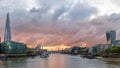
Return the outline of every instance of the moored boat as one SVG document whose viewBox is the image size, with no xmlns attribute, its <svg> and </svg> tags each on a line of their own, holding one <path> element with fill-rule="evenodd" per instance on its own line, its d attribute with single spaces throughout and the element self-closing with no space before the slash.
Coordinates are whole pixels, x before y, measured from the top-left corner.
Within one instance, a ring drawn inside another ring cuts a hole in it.
<svg viewBox="0 0 120 68">
<path fill-rule="evenodd" d="M 43 58 L 45 58 L 49 56 L 49 53 L 47 51 L 43 51 L 45 52 L 41 53 L 40 57 Z"/>
</svg>

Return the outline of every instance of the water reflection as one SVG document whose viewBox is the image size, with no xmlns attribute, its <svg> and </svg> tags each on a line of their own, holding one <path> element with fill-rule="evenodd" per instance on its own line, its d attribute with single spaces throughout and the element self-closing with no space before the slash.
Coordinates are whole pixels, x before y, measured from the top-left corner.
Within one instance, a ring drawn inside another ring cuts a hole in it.
<svg viewBox="0 0 120 68">
<path fill-rule="evenodd" d="M 105 67 L 112 68 L 120 68 L 120 63 L 118 62 L 106 62 L 107 66 Z"/>
<path fill-rule="evenodd" d="M 3 66 L 2 64 L 3 68 L 9 68 L 7 67 L 12 68 L 17 68 L 15 67 L 20 68 L 25 68 L 26 66 L 26 58 L 12 58 L 7 61 L 4 61 L 2 62 Z"/>
<path fill-rule="evenodd" d="M 108 62 L 100 60 L 94 59 L 85 59 L 81 58 L 78 56 L 63 55 L 61 54 L 52 54 L 47 58 L 40 58 L 40 56 L 39 56 L 32 58 L 24 58 L 26 57 L 22 58 L 24 57 L 20 58 L 11 58 L 10 60 L 2 62 L 0 62 L 0 68 L 120 68 L 120 63 L 116 62 L 118 63 L 112 62 Z"/>
</svg>

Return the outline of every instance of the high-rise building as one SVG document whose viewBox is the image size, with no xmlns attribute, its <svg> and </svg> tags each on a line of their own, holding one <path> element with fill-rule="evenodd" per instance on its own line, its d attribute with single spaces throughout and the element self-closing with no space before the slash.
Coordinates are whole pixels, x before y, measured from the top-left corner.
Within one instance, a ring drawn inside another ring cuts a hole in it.
<svg viewBox="0 0 120 68">
<path fill-rule="evenodd" d="M 0 52 L 4 54 L 25 54 L 27 53 L 27 44 L 22 43 L 13 41 L 11 39 L 11 33 L 10 24 L 9 13 L 7 13 L 6 23 L 5 28 L 4 38 L 4 42 L 2 42 L 0 49 L 2 50 Z M 15 55 L 13 55 L 13 56 L 14 56 Z"/>
<path fill-rule="evenodd" d="M 115 43 L 116 41 L 116 31 L 115 30 L 111 30 L 110 33 L 111 39 L 111 43 Z"/>
<path fill-rule="evenodd" d="M 108 30 L 106 33 L 107 44 L 111 44 L 110 36 L 110 32 Z"/>
<path fill-rule="evenodd" d="M 116 41 L 116 31 L 115 30 L 111 30 L 106 32 L 107 43 L 110 44 L 114 44 Z"/>
<path fill-rule="evenodd" d="M 11 33 L 10 24 L 9 13 L 7 13 L 6 23 L 5 28 L 4 39 L 5 43 L 7 41 L 11 41 Z"/>
</svg>

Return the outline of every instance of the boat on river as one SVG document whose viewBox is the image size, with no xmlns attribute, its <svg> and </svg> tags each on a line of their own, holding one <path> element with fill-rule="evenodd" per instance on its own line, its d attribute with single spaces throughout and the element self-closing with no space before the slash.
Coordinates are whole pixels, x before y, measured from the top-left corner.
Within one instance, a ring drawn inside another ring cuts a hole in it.
<svg viewBox="0 0 120 68">
<path fill-rule="evenodd" d="M 48 51 L 45 51 L 41 53 L 40 57 L 43 58 L 49 57 L 49 55 Z"/>
</svg>

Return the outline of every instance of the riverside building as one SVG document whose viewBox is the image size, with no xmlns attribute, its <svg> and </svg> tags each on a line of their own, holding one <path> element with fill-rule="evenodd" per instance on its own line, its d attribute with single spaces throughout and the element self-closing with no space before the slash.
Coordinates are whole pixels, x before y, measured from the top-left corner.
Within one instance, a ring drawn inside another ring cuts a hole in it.
<svg viewBox="0 0 120 68">
<path fill-rule="evenodd" d="M 1 53 L 8 54 L 26 54 L 27 50 L 27 48 L 26 44 L 18 42 L 13 41 L 11 40 L 12 36 L 11 38 L 11 33 L 10 22 L 9 13 L 7 13 L 6 23 L 5 27 L 4 40 L 1 44 Z"/>
</svg>

